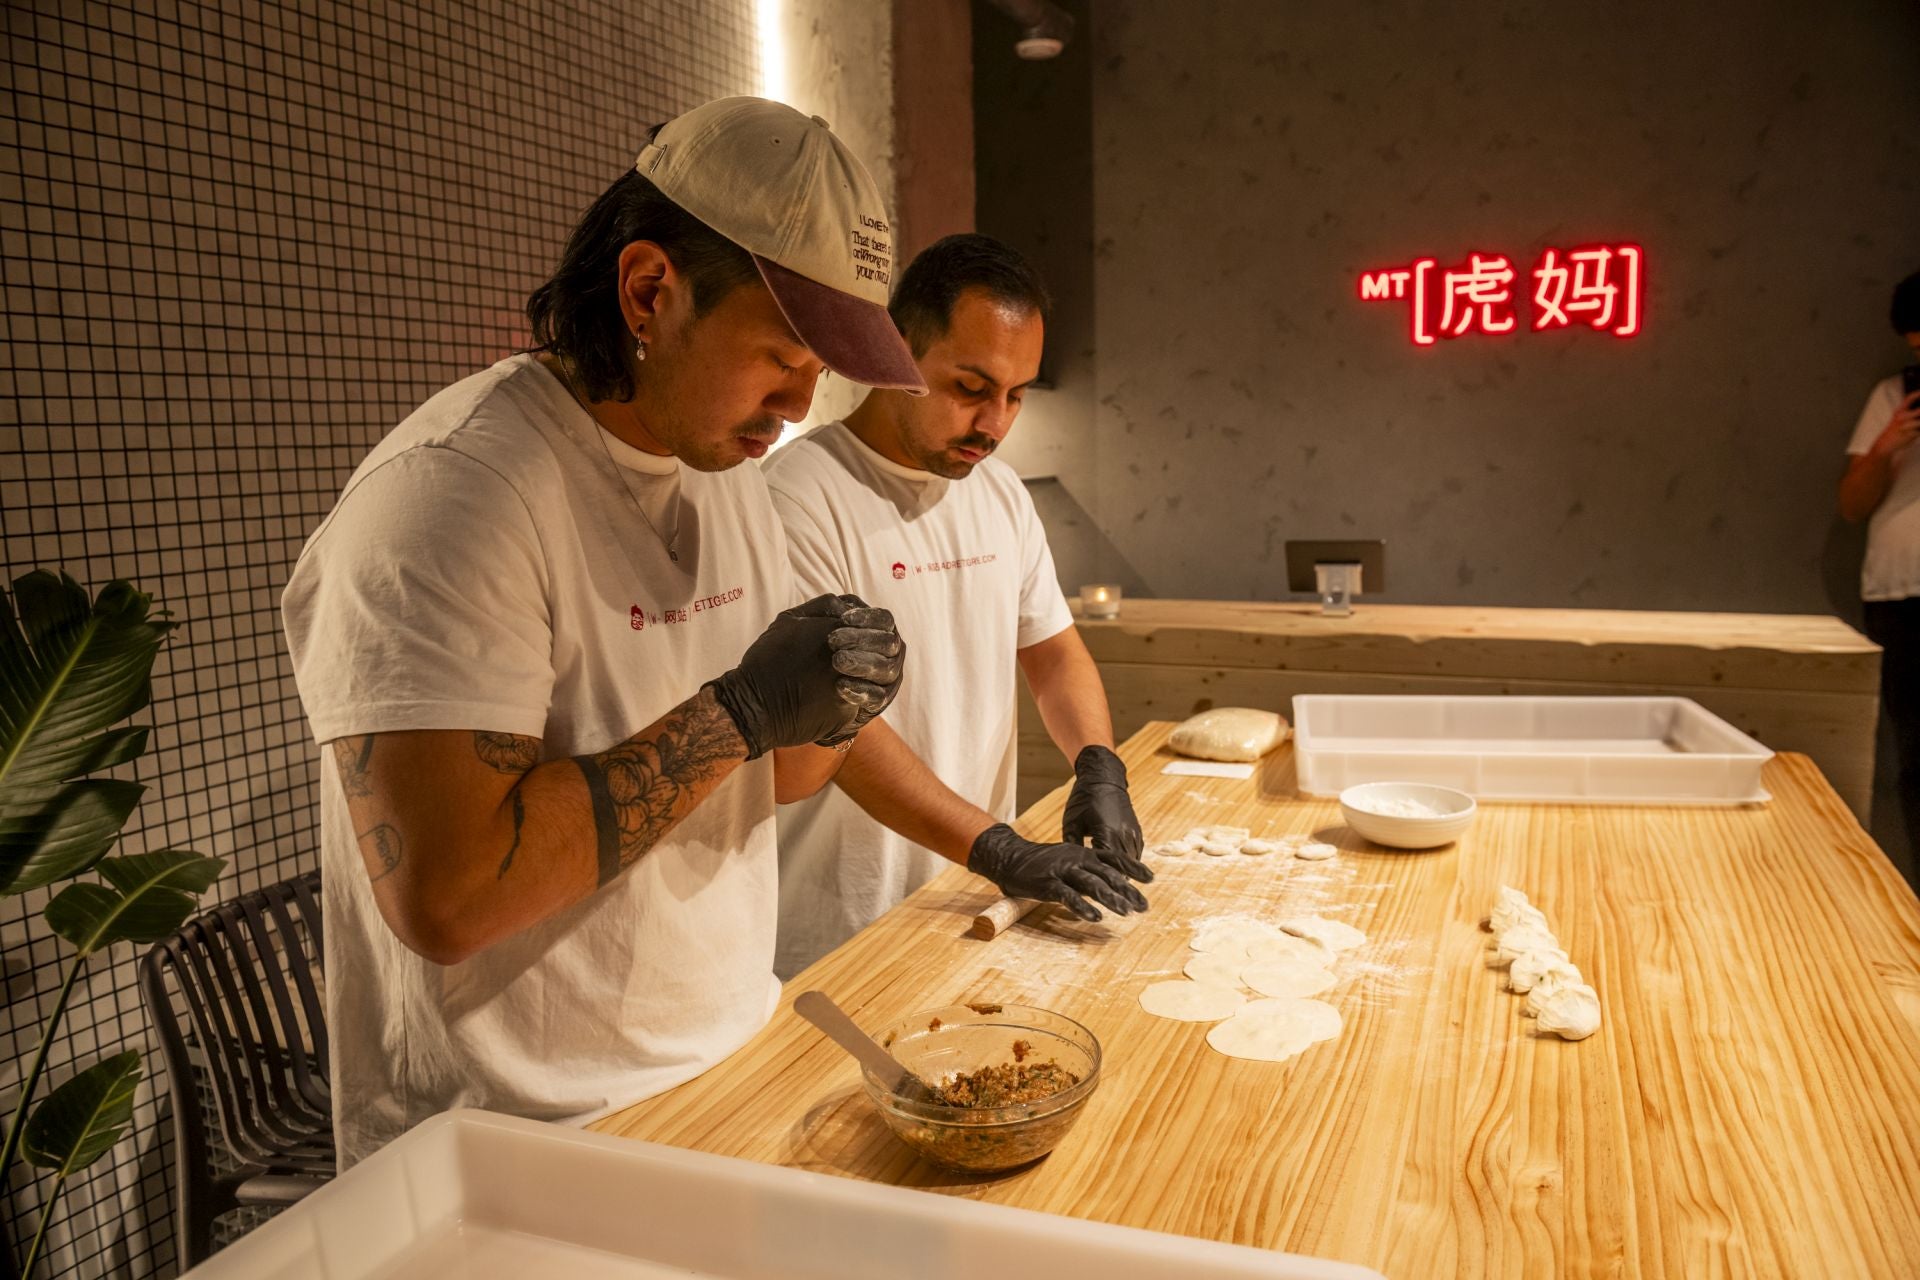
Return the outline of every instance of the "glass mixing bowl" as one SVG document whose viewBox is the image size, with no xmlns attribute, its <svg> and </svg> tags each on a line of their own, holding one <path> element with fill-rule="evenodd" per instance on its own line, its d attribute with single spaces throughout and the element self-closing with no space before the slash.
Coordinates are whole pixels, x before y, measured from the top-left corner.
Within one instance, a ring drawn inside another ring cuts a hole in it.
<svg viewBox="0 0 1920 1280">
<path fill-rule="evenodd" d="M 1016 1061 L 1015 1042 L 1025 1042 L 1024 1061 L 1030 1064 L 1052 1061 L 1079 1078 L 1077 1084 L 1041 1100 L 997 1107 L 961 1108 L 901 1094 L 892 1082 L 862 1068 L 865 1090 L 895 1134 L 926 1158 L 948 1168 L 977 1172 L 1001 1171 L 1029 1163 L 1049 1153 L 1070 1129 L 1099 1081 L 1101 1050 L 1095 1035 L 1076 1021 L 1037 1007 L 980 1003 L 915 1012 L 881 1031 L 877 1039 L 904 1065 L 933 1087 L 982 1068 Z"/>
</svg>

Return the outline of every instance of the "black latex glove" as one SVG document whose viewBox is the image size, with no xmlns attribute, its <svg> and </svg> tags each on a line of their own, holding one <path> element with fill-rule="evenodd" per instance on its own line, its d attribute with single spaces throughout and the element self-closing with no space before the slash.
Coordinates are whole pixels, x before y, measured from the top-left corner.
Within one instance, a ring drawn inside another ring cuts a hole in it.
<svg viewBox="0 0 1920 1280">
<path fill-rule="evenodd" d="M 1121 871 L 1103 861 L 1095 851 L 1076 844 L 1041 844 L 1026 840 L 1005 824 L 997 824 L 984 830 L 973 842 L 967 867 L 994 882 L 1007 896 L 1060 903 L 1084 920 L 1093 921 L 1102 917 L 1089 898 L 1120 915 L 1147 910 L 1147 901 Z"/>
<path fill-rule="evenodd" d="M 1063 838 L 1074 845 L 1089 841 L 1104 862 L 1134 879 L 1149 883 L 1154 873 L 1138 858 L 1144 846 L 1143 832 L 1130 801 L 1125 765 L 1111 749 L 1095 745 L 1084 748 L 1074 761 L 1075 780 L 1063 814 Z"/>
<path fill-rule="evenodd" d="M 905 643 L 898 633 L 890 611 L 868 606 L 856 595 L 835 597 L 844 607 L 839 627 L 828 635 L 835 671 L 842 677 L 841 692 L 854 711 L 851 721 L 840 732 L 818 740 L 819 745 L 835 746 L 852 739 L 865 724 L 882 713 L 896 696 L 904 667 Z"/>
<path fill-rule="evenodd" d="M 708 684 L 747 744 L 749 760 L 772 750 L 847 737 L 890 702 L 903 667 L 905 645 L 883 628 L 848 624 L 875 620 L 857 597 L 822 596 L 780 613 L 745 653 L 737 666 Z"/>
</svg>

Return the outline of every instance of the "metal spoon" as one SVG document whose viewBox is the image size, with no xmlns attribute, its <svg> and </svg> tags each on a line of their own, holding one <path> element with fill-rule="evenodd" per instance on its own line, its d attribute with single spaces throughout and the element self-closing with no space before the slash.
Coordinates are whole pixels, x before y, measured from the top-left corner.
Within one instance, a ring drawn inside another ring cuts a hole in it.
<svg viewBox="0 0 1920 1280">
<path fill-rule="evenodd" d="M 893 1093 L 907 1101 L 926 1102 L 933 1100 L 933 1091 L 926 1083 L 868 1035 L 829 997 L 815 989 L 799 995 L 794 1002 L 794 1011 L 814 1025 L 882 1079 L 894 1079 Z"/>
</svg>

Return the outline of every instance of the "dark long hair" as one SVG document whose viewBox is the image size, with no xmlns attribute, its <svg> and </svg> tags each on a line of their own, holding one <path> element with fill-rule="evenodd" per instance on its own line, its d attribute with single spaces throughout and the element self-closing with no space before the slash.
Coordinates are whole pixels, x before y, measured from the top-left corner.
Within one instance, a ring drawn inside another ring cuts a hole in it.
<svg viewBox="0 0 1920 1280">
<path fill-rule="evenodd" d="M 759 277 L 749 253 L 682 209 L 636 171 L 629 171 L 594 202 L 574 229 L 552 277 L 529 296 L 525 308 L 537 349 L 557 356 L 591 401 L 630 401 L 635 394 L 633 339 L 626 327 L 618 295 L 618 261 L 625 246 L 639 240 L 658 244 L 690 286 L 696 317 L 705 314 L 735 287 Z"/>
</svg>

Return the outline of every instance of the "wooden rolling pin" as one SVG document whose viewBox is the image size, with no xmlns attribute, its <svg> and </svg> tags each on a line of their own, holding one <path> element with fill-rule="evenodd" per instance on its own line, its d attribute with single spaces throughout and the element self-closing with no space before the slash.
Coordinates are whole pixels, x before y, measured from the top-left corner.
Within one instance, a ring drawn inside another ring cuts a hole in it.
<svg viewBox="0 0 1920 1280">
<path fill-rule="evenodd" d="M 1044 905 L 1042 901 L 1003 897 L 990 905 L 975 917 L 969 936 L 982 940 L 990 940 L 1040 906 Z"/>
</svg>

